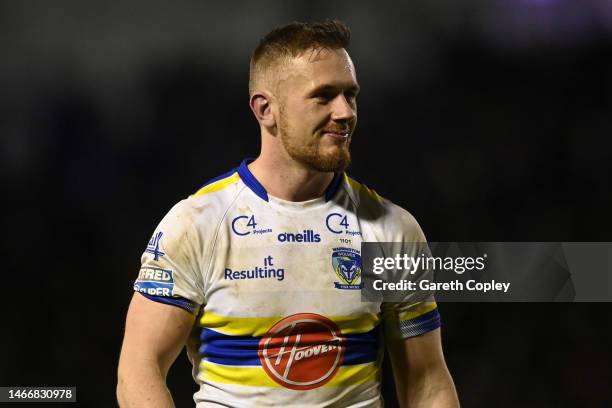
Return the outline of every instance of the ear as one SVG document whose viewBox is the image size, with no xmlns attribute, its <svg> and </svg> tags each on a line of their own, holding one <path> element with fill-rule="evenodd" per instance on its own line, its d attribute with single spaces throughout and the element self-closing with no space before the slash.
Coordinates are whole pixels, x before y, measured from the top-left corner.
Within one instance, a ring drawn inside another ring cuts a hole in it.
<svg viewBox="0 0 612 408">
<path fill-rule="evenodd" d="M 274 115 L 272 111 L 271 104 L 272 96 L 268 93 L 264 91 L 253 93 L 250 98 L 250 107 L 256 118 L 259 123 L 264 127 L 268 128 L 272 128 L 276 126 L 276 121 Z"/>
</svg>

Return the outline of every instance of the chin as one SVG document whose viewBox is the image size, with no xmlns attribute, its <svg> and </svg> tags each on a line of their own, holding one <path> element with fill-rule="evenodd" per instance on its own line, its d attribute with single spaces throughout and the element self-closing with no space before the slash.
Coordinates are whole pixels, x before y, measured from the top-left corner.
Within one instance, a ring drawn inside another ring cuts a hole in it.
<svg viewBox="0 0 612 408">
<path fill-rule="evenodd" d="M 326 154 L 318 156 L 315 163 L 311 163 L 316 170 L 326 172 L 340 172 L 345 170 L 349 165 L 351 161 L 350 154 L 347 149 L 342 149 L 340 150 L 336 149 L 337 151 L 330 154 Z"/>
</svg>

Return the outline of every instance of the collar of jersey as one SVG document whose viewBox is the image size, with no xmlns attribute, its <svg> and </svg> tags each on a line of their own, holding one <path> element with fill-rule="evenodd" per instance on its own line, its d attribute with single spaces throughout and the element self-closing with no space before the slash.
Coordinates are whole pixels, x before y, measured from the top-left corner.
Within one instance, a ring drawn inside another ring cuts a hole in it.
<svg viewBox="0 0 612 408">
<path fill-rule="evenodd" d="M 255 159 L 252 158 L 246 158 L 237 169 L 238 174 L 247 187 L 253 191 L 257 196 L 268 202 L 270 201 L 271 196 L 269 196 L 266 190 L 250 171 L 247 165 Z M 332 199 L 341 184 L 342 178 L 342 173 L 337 172 L 329 185 L 325 191 L 323 197 L 326 202 Z M 276 201 L 280 201 L 286 203 L 290 203 L 290 202 L 273 197 L 272 198 Z M 320 199 L 314 199 L 303 203 L 318 201 Z"/>
</svg>

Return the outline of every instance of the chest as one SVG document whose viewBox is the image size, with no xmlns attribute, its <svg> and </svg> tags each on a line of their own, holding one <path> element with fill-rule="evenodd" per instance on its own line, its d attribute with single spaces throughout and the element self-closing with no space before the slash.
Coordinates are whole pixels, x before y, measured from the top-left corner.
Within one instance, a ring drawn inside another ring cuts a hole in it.
<svg viewBox="0 0 612 408">
<path fill-rule="evenodd" d="M 293 212 L 253 209 L 248 206 L 238 206 L 226 218 L 220 227 L 209 265 L 209 269 L 205 283 L 207 309 L 243 316 L 286 316 L 297 313 L 316 313 L 324 315 L 347 315 L 369 312 L 377 307 L 361 302 L 361 242 L 367 238 L 367 228 L 351 209 L 332 208 L 321 211 Z"/>
</svg>

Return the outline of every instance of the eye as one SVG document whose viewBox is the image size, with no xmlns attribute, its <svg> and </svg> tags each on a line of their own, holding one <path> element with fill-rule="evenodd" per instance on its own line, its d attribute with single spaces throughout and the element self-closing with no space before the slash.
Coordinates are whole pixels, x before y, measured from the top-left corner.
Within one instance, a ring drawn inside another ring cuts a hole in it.
<svg viewBox="0 0 612 408">
<path fill-rule="evenodd" d="M 321 92 L 316 95 L 315 94 L 315 98 L 318 102 L 322 103 L 326 103 L 334 99 L 335 95 L 331 92 Z"/>
<path fill-rule="evenodd" d="M 354 104 L 356 101 L 356 96 L 358 96 L 354 93 L 349 93 L 345 94 L 345 96 L 346 99 L 349 103 Z"/>
</svg>

